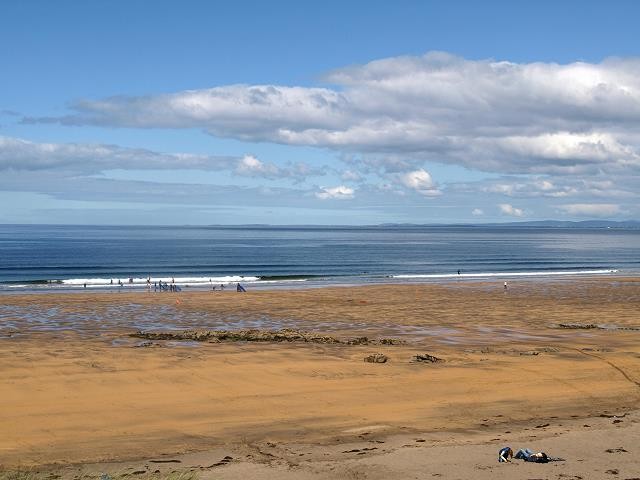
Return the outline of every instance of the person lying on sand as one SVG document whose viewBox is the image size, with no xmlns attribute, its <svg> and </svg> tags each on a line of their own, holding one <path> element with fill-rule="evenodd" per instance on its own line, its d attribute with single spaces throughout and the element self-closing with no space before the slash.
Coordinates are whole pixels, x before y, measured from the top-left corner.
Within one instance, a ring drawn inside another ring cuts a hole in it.
<svg viewBox="0 0 640 480">
<path fill-rule="evenodd" d="M 515 458 L 522 458 L 525 462 L 544 463 L 548 463 L 549 459 L 546 453 L 540 452 L 534 453 L 528 449 L 521 450 L 516 453 Z"/>
<path fill-rule="evenodd" d="M 499 462 L 511 462 L 510 458 L 522 459 L 526 462 L 541 463 L 546 463 L 556 461 L 562 461 L 565 459 L 552 457 L 543 452 L 539 452 L 535 453 L 529 449 L 520 449 L 514 456 L 513 451 L 510 447 L 504 447 L 499 452 Z"/>
</svg>

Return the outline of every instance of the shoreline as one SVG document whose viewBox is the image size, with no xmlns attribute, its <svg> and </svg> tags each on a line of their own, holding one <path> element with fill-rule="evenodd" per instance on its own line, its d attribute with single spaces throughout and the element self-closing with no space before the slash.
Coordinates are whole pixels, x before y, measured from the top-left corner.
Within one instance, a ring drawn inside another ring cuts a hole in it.
<svg viewBox="0 0 640 480">
<path fill-rule="evenodd" d="M 623 415 L 612 432 L 637 432 L 640 398 L 640 330 L 640 280 L 631 276 L 548 282 L 512 281 L 507 293 L 498 282 L 364 286 L 358 287 L 251 291 L 230 296 L 196 291 L 149 296 L 146 292 L 3 296 L 3 306 L 13 308 L 12 335 L 0 329 L 0 391 L 0 465 L 4 467 L 91 464 L 104 470 L 136 457 L 145 465 L 156 455 L 217 455 L 233 457 L 234 461 L 199 471 L 220 478 L 242 478 L 242 474 L 269 475 L 308 475 L 290 478 L 344 478 L 331 473 L 362 462 L 367 478 L 381 478 L 371 465 L 382 461 L 387 471 L 412 475 L 392 459 L 401 456 L 412 459 L 417 472 L 426 448 L 440 448 L 449 437 L 458 439 L 450 446 L 479 461 L 457 461 L 470 477 L 495 478 L 497 445 L 526 441 L 530 431 L 549 442 L 528 441 L 555 456 L 568 456 L 560 439 L 576 434 L 587 450 L 594 441 L 582 425 L 605 421 L 598 415 Z M 270 332 L 289 327 L 342 339 L 358 337 L 402 339 L 398 344 L 322 344 L 302 342 L 201 341 L 154 340 L 146 344 L 130 336 L 134 331 L 254 328 Z M 380 352 L 389 358 L 383 365 L 363 362 L 364 356 Z M 445 360 L 431 365 L 414 361 L 417 354 L 429 354 Z M 568 461 L 553 472 L 583 471 Z M 292 451 L 300 450 L 302 467 L 292 466 Z M 590 328 L 591 323 L 620 327 L 616 329 Z M 485 470 L 474 467 L 486 455 Z M 44 320 L 59 323 L 47 330 Z M 336 450 L 350 441 L 357 446 Z M 426 440 L 418 445 L 410 436 Z M 457 471 L 452 458 L 448 468 Z"/>
<path fill-rule="evenodd" d="M 592 279 L 627 279 L 640 278 L 640 271 L 622 271 L 618 269 L 609 268 L 596 270 L 558 271 L 504 272 L 433 274 L 405 274 L 362 277 L 358 276 L 324 277 L 320 275 L 300 276 L 300 278 L 264 279 L 254 276 L 234 276 L 232 281 L 225 280 L 189 282 L 178 279 L 175 283 L 180 289 L 180 293 L 218 291 L 235 291 L 236 284 L 240 283 L 250 289 L 260 291 L 275 290 L 279 291 L 324 288 L 345 288 L 386 285 L 444 285 L 452 283 L 462 283 L 525 281 L 566 281 Z M 120 287 L 117 283 L 107 285 L 105 278 L 98 283 L 90 283 L 92 279 L 87 279 L 87 286 L 83 287 L 83 279 L 18 281 L 0 283 L 0 295 L 42 294 L 96 293 L 169 293 L 153 286 L 160 280 L 167 285 L 172 284 L 172 276 L 153 277 L 149 286 L 138 278 L 132 284 L 124 282 Z M 220 289 L 219 285 L 224 285 L 225 289 Z"/>
</svg>

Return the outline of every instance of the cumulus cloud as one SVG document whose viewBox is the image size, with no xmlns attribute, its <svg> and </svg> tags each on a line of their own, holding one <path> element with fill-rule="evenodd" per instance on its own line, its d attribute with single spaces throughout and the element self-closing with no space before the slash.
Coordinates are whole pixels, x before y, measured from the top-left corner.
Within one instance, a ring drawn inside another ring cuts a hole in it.
<svg viewBox="0 0 640 480">
<path fill-rule="evenodd" d="M 473 216 L 480 216 L 484 215 L 484 211 L 482 209 L 478 208 L 474 208 L 471 213 L 472 213 Z"/>
<path fill-rule="evenodd" d="M 520 217 L 524 216 L 524 211 L 509 204 L 500 204 L 499 206 L 501 213 L 507 215 L 516 217 Z"/>
<path fill-rule="evenodd" d="M 315 193 L 316 198 L 323 200 L 335 199 L 340 200 L 345 200 L 354 198 L 354 189 L 343 185 L 333 187 L 322 187 L 320 191 Z"/>
<path fill-rule="evenodd" d="M 415 191 L 425 196 L 437 196 L 441 194 L 437 187 L 433 181 L 431 176 L 425 169 L 418 169 L 399 176 L 399 182 L 406 187 Z"/>
<path fill-rule="evenodd" d="M 236 173 L 240 175 L 266 177 L 274 177 L 281 176 L 280 169 L 276 166 L 272 164 L 265 164 L 252 155 L 247 155 L 240 159 L 235 170 Z"/>
<path fill-rule="evenodd" d="M 596 217 L 600 218 L 607 217 L 612 217 L 621 213 L 620 205 L 614 204 L 588 204 L 571 204 L 561 205 L 559 208 L 564 212 L 570 215 L 585 217 Z"/>
<path fill-rule="evenodd" d="M 303 163 L 291 164 L 281 167 L 271 163 L 266 163 L 250 155 L 242 157 L 204 155 L 181 153 L 162 153 L 140 148 L 128 148 L 115 145 L 71 143 L 39 143 L 17 138 L 0 136 L 0 170 L 29 171 L 42 171 L 46 170 L 88 175 L 114 169 L 195 169 L 213 171 L 231 171 L 238 175 L 273 179 L 282 178 L 302 179 L 307 176 L 325 174 L 321 169 L 315 169 Z"/>
<path fill-rule="evenodd" d="M 374 155 L 378 160 L 390 164 L 389 171 L 409 172 L 420 167 L 419 162 L 426 160 L 450 163 L 488 172 L 565 175 L 638 172 L 640 168 L 640 59 L 607 59 L 600 63 L 519 63 L 491 60 L 469 60 L 440 52 L 432 52 L 424 55 L 387 58 L 334 71 L 325 78 L 336 88 L 316 88 L 270 85 L 233 85 L 140 97 L 125 96 L 77 102 L 70 115 L 54 118 L 25 118 L 24 122 L 56 122 L 75 125 L 94 125 L 148 128 L 198 128 L 215 135 L 253 141 L 268 141 L 294 145 L 309 145 Z"/>
</svg>

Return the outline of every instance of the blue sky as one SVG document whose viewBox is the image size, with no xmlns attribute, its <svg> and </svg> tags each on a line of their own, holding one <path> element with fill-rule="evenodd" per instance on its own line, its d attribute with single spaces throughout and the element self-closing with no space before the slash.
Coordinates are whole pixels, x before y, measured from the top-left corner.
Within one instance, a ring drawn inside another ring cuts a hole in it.
<svg viewBox="0 0 640 480">
<path fill-rule="evenodd" d="M 276 224 L 333 224 L 486 222 L 551 219 L 639 219 L 640 171 L 640 61 L 635 23 L 640 13 L 639 2 L 459 2 L 312 2 L 16 1 L 0 5 L 0 223 L 207 224 L 269 223 Z"/>
</svg>

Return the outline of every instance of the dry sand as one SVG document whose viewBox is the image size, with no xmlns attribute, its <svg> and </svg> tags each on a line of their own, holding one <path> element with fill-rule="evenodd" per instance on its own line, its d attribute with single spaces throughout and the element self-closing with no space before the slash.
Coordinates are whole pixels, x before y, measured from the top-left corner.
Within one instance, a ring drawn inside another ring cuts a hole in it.
<svg viewBox="0 0 640 480">
<path fill-rule="evenodd" d="M 71 477 L 80 472 L 197 469 L 202 478 L 500 478 L 640 478 L 640 414 L 640 343 L 640 282 L 630 277 L 546 282 L 511 282 L 508 293 L 497 283 L 353 287 L 290 291 L 147 293 L 106 293 L 7 295 L 1 298 L 5 313 L 0 330 L 0 462 L 5 469 L 28 466 L 58 470 Z M 403 339 L 403 345 L 333 345 L 298 343 L 194 343 L 158 341 L 149 344 L 128 336 L 137 330 L 157 330 L 163 323 L 173 328 L 235 328 L 246 324 L 266 329 L 295 328 L 347 339 L 360 336 Z M 504 445 L 542 450 L 567 460 L 544 465 L 496 463 L 497 450 Z M 433 365 L 412 361 L 418 353 L 429 353 L 446 360 Z M 390 358 L 386 364 L 363 363 L 364 356 L 380 351 Z M 560 323 L 604 326 L 590 329 L 562 329 Z"/>
</svg>

